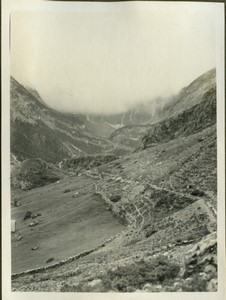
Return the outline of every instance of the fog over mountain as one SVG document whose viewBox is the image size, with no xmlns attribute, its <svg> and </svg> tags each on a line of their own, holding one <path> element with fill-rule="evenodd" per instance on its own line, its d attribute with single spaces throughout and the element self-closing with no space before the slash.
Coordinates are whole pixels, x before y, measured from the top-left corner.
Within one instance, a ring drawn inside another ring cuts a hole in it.
<svg viewBox="0 0 226 300">
<path fill-rule="evenodd" d="M 99 10 L 82 12 L 29 12 L 21 11 L 13 12 L 11 16 L 11 74 L 22 84 L 33 88 L 39 91 L 40 95 L 48 105 L 63 111 L 87 113 L 117 113 L 122 112 L 139 102 L 146 102 L 159 96 L 164 97 L 175 94 L 194 79 L 215 66 L 215 25 L 217 13 L 216 7 L 192 5 L 184 3 L 178 6 L 164 4 L 160 9 L 153 9 L 151 3 L 149 9 L 139 8 L 132 5 L 122 11 L 118 10 L 105 11 L 106 4 Z"/>
</svg>

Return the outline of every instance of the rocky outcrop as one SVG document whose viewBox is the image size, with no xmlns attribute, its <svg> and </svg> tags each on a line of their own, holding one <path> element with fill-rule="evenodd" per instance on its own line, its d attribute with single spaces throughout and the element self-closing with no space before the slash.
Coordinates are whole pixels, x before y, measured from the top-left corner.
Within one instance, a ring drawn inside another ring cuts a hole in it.
<svg viewBox="0 0 226 300">
<path fill-rule="evenodd" d="M 22 162 L 17 166 L 12 169 L 11 174 L 11 186 L 13 190 L 18 189 L 25 190 L 29 190 L 34 188 L 43 186 L 57 181 L 65 175 L 61 171 L 52 164 L 46 162 L 39 158 L 35 158 L 33 159 L 28 159 Z"/>
<path fill-rule="evenodd" d="M 186 258 L 186 265 L 184 273 L 184 277 L 188 277 L 198 273 L 199 274 L 207 280 L 210 280 L 214 278 L 216 279 L 217 277 L 217 237 L 216 232 L 214 232 L 206 236 L 199 242 L 187 253 Z"/>
<path fill-rule="evenodd" d="M 88 155 L 76 157 L 68 159 L 64 159 L 62 164 L 62 168 L 65 169 L 69 169 L 74 171 L 85 170 L 86 170 L 98 167 L 104 164 L 106 164 L 119 158 L 118 157 L 118 156 L 111 154 L 101 154 L 99 155 Z"/>
<path fill-rule="evenodd" d="M 168 142 L 173 139 L 180 137 L 185 137 L 203 130 L 204 129 L 213 125 L 216 123 L 216 90 L 217 89 L 213 88 L 204 94 L 202 102 L 183 112 L 177 116 L 173 118 L 167 119 L 151 126 L 144 135 L 142 139 L 142 144 L 141 148 L 145 149 L 149 147 L 154 146 L 158 143 L 164 143 Z"/>
</svg>

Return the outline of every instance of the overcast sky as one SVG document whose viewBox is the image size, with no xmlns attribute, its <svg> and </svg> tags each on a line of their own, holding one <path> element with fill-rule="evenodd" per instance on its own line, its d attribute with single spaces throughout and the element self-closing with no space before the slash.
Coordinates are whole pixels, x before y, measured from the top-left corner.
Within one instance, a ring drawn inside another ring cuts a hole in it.
<svg viewBox="0 0 226 300">
<path fill-rule="evenodd" d="M 84 13 L 80 12 L 13 12 L 11 16 L 11 75 L 22 84 L 35 88 L 47 104 L 56 108 L 73 112 L 90 112 L 111 113 L 120 112 L 136 102 L 150 100 L 158 96 L 166 96 L 177 93 L 180 89 L 188 84 L 198 76 L 215 66 L 215 23 L 218 16 L 216 10 L 189 4 L 159 7 L 147 2 L 148 9 L 140 8 L 138 4 L 135 9 L 131 8 L 120 11 L 99 10 Z"/>
</svg>

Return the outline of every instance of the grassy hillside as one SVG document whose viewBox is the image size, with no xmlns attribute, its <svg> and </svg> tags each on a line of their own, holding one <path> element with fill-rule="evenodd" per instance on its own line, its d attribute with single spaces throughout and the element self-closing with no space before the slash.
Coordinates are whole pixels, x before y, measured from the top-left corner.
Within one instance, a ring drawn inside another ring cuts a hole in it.
<svg viewBox="0 0 226 300">
<path fill-rule="evenodd" d="M 66 257 L 89 249 L 96 246 L 101 243 L 106 239 L 119 232 L 123 227 L 105 208 L 102 202 L 93 196 L 94 188 L 92 179 L 80 177 L 70 177 L 53 184 L 21 194 L 17 201 L 21 201 L 21 206 L 12 208 L 12 219 L 16 219 L 17 233 L 12 235 L 12 273 L 17 272 L 43 265 L 49 265 L 46 262 L 50 257 L 57 261 Z M 37 217 L 24 220 L 27 211 L 31 212 L 33 216 L 39 215 Z M 38 224 L 32 227 L 28 225 L 34 222 Z M 40 247 L 36 250 L 31 250 L 36 246 Z M 18 236 L 22 236 L 22 239 L 18 241 Z"/>
</svg>

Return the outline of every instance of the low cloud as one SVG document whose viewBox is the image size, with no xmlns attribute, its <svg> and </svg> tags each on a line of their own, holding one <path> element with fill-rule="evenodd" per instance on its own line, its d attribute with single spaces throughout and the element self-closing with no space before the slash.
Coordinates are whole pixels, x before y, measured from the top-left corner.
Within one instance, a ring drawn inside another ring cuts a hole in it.
<svg viewBox="0 0 226 300">
<path fill-rule="evenodd" d="M 64 111 L 90 113 L 115 113 L 123 111 L 137 103 L 148 101 L 159 96 L 165 97 L 174 94 L 201 74 L 215 66 L 215 35 L 214 26 L 217 15 L 214 10 L 193 8 L 189 2 L 190 9 L 186 6 L 172 6 L 172 9 L 166 9 L 134 10 L 109 12 L 64 13 L 16 12 L 12 13 L 11 52 L 11 74 L 21 83 L 37 90 L 48 105 Z"/>
</svg>

